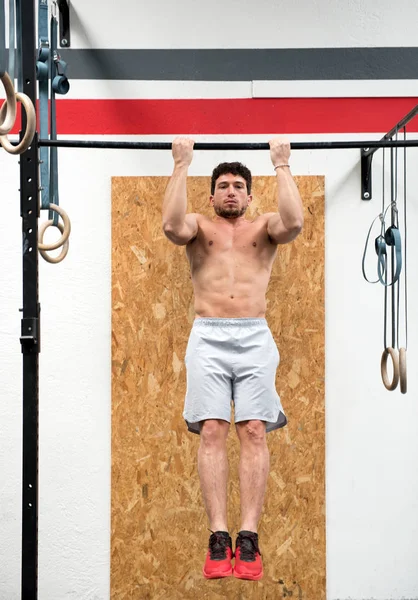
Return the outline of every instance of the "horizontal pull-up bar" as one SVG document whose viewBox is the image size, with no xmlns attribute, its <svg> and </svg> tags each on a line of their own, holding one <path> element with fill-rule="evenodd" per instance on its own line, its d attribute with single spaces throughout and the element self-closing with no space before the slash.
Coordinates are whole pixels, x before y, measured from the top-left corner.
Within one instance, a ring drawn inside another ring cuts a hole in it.
<svg viewBox="0 0 418 600">
<path fill-rule="evenodd" d="M 171 150 L 172 145 L 171 142 L 136 142 L 104 141 L 62 140 L 57 140 L 39 139 L 39 146 L 70 148 L 118 149 L 147 150 Z M 418 147 L 418 139 L 414 140 L 402 140 L 394 141 L 390 140 L 358 141 L 302 142 L 295 142 L 291 143 L 291 149 L 296 150 L 339 149 L 363 149 L 389 147 Z M 225 143 L 197 142 L 193 145 L 195 150 L 269 150 L 269 143 Z"/>
</svg>

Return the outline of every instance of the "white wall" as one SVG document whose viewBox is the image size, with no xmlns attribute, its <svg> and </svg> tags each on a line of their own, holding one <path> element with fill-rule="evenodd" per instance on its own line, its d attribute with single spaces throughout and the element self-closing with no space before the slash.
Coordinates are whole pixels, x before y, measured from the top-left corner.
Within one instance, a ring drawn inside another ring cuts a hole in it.
<svg viewBox="0 0 418 600">
<path fill-rule="evenodd" d="M 414 366 L 417 361 L 417 244 L 414 227 L 417 222 L 417 149 L 408 153 L 409 224 L 409 286 L 408 395 L 386 391 L 381 383 L 379 366 L 382 347 L 382 288 L 365 283 L 361 274 L 361 259 L 367 228 L 380 209 L 381 151 L 374 156 L 374 201 L 367 203 L 360 200 L 359 151 L 294 151 L 291 168 L 295 175 L 322 174 L 326 179 L 326 366 L 327 600 L 396 600 L 418 598 L 418 538 L 416 461 L 418 438 L 415 433 L 418 411 L 416 403 L 418 378 Z M 105 600 L 109 598 L 110 538 L 110 368 L 111 214 L 110 177 L 117 175 L 167 175 L 172 171 L 169 152 L 62 150 L 60 154 L 60 202 L 71 216 L 73 229 L 69 257 L 57 267 L 40 261 L 40 297 L 42 308 L 42 345 L 40 376 L 40 457 L 39 600 Z M 123 20 L 130 30 L 115 29 L 114 4 L 72 0 L 78 19 L 74 19 L 73 47 L 313 47 L 414 45 L 417 7 L 405 0 L 395 7 L 387 0 L 372 12 L 364 2 L 286 4 L 261 2 L 243 13 L 242 5 L 230 0 L 196 19 L 195 4 L 183 1 L 179 10 L 164 0 L 157 11 L 130 2 L 118 3 L 121 16 L 134 13 L 138 18 Z M 17 159 L 0 152 L 2 218 L 0 222 L 1 257 L 0 266 L 0 398 L 0 521 L 3 525 L 0 546 L 0 600 L 20 599 L 21 473 L 21 357 L 19 340 L 21 295 L 21 225 L 18 194 L 19 178 Z M 237 157 L 235 153 L 196 153 L 190 175 L 208 175 L 215 163 Z M 269 154 L 240 152 L 240 157 L 256 175 L 272 174 Z M 292 141 L 378 138 L 382 135 L 359 132 L 355 135 L 290 135 Z M 197 141 L 265 141 L 269 136 L 196 137 Z M 177 28 L 164 29 L 161 13 Z M 402 28 L 391 29 L 402 18 Z M 82 98 L 82 82 L 76 82 L 79 91 Z"/>
<path fill-rule="evenodd" d="M 158 5 L 158 11 L 153 4 L 148 11 L 143 4 L 140 11 L 136 0 L 123 0 L 118 2 L 118 15 L 137 15 L 137 18 L 121 19 L 119 26 L 115 21 L 114 5 L 94 0 L 84 3 L 80 0 L 73 0 L 71 4 L 77 17 L 77 30 L 72 40 L 74 47 L 87 48 L 282 48 L 416 46 L 415 24 L 418 20 L 418 5 L 408 0 L 399 0 L 395 9 L 391 0 L 381 0 L 376 6 L 365 0 L 324 0 L 293 2 L 275 2 L 271 0 L 261 0 L 244 5 L 238 0 L 217 0 L 198 4 L 192 0 L 182 0 L 179 4 L 163 0 Z M 98 26 L 98 16 L 104 27 Z"/>
</svg>

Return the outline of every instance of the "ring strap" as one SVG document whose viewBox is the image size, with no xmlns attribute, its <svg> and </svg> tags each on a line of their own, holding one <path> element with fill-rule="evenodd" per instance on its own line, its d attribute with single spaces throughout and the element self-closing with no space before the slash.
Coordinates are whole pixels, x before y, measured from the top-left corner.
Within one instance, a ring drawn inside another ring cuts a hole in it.
<svg viewBox="0 0 418 600">
<path fill-rule="evenodd" d="M 58 43 L 58 23 L 55 17 L 52 17 L 50 30 L 51 52 L 52 61 L 51 62 L 51 101 L 50 124 L 50 134 L 51 140 L 57 140 L 56 115 L 56 105 L 55 94 L 66 94 L 69 90 L 70 86 L 65 74 L 66 65 L 59 56 L 57 47 Z M 50 152 L 50 178 L 49 183 L 50 195 L 49 203 L 59 207 L 58 170 L 58 151 L 57 147 L 51 147 Z M 49 219 L 53 220 L 54 225 L 57 226 L 58 222 L 58 213 L 51 211 L 49 213 Z"/>
<path fill-rule="evenodd" d="M 21 66 L 21 51 L 20 44 L 17 44 L 16 51 L 17 77 L 17 91 L 23 92 L 23 76 Z M 16 29 L 16 40 L 22 40 L 21 15 L 21 0 L 15 0 L 16 11 L 15 15 Z"/>
<path fill-rule="evenodd" d="M 51 93 L 50 116 L 50 140 L 57 140 L 56 119 L 56 113 L 55 90 L 52 83 L 55 78 L 56 67 L 55 64 L 55 56 L 57 49 L 57 20 L 52 16 L 50 24 L 51 56 L 52 56 L 50 77 L 51 79 Z M 50 152 L 49 190 L 50 188 L 49 203 L 59 207 L 58 173 L 58 149 L 55 147 L 51 147 Z M 58 213 L 49 209 L 49 219 L 52 220 L 54 225 L 58 227 Z"/>
<path fill-rule="evenodd" d="M 381 235 L 376 240 L 376 249 L 378 256 L 378 276 L 381 284 L 386 287 L 391 287 L 398 281 L 402 268 L 402 246 L 400 233 L 398 227 L 392 226 L 387 229 L 384 239 Z M 392 276 L 392 279 L 388 284 L 385 277 L 387 266 L 387 258 L 386 245 L 395 246 L 396 269 Z"/>
<path fill-rule="evenodd" d="M 48 125 L 49 109 L 48 105 L 49 93 L 49 73 L 50 51 L 48 35 L 48 4 L 47 0 L 40 0 L 38 7 L 39 48 L 38 53 L 38 59 L 36 67 L 39 84 L 40 131 L 40 137 L 43 139 L 48 139 Z M 47 209 L 50 203 L 49 192 L 49 148 L 45 147 L 40 147 L 40 153 L 41 207 L 43 209 Z"/>
<path fill-rule="evenodd" d="M 15 0 L 9 0 L 9 51 L 8 72 L 14 86 L 15 76 Z"/>
<path fill-rule="evenodd" d="M 372 222 L 369 229 L 366 239 L 363 255 L 362 260 L 362 270 L 363 276 L 366 281 L 370 283 L 378 283 L 379 279 L 372 281 L 367 277 L 365 268 L 365 264 L 368 246 L 369 244 L 369 240 L 373 226 L 377 219 L 381 218 L 382 215 L 379 214 Z M 376 243 L 379 238 L 376 238 L 375 245 L 375 249 L 376 247 Z M 379 253 L 378 255 L 378 260 L 380 260 Z"/>
<path fill-rule="evenodd" d="M 0 0 L 0 77 L 2 77 L 7 70 L 6 59 L 6 50 L 5 27 L 5 11 L 4 0 Z"/>
</svg>

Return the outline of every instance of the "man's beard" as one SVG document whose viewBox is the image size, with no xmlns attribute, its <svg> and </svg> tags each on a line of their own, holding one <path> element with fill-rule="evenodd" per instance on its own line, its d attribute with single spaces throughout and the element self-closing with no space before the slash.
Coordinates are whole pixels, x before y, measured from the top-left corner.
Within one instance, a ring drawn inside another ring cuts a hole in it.
<svg viewBox="0 0 418 600">
<path fill-rule="evenodd" d="M 238 218 L 242 216 L 246 211 L 247 207 L 245 205 L 241 208 L 232 206 L 228 207 L 222 206 L 216 206 L 215 204 L 214 209 L 216 214 L 221 217 L 228 219 Z"/>
</svg>

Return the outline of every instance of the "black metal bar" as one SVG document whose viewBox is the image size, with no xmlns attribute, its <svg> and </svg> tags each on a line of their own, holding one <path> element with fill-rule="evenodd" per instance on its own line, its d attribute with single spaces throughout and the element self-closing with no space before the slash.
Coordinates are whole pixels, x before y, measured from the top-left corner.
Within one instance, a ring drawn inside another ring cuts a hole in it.
<svg viewBox="0 0 418 600">
<path fill-rule="evenodd" d="M 398 145 L 399 140 L 392 140 L 392 138 L 414 118 L 418 113 L 418 104 L 413 109 L 398 122 L 380 141 L 378 146 L 373 146 L 369 143 L 365 142 L 361 150 L 361 196 L 363 200 L 371 200 L 372 196 L 372 159 L 374 154 L 379 148 L 390 147 L 402 147 L 413 146 L 414 144 L 405 144 L 401 146 Z M 413 142 L 415 140 L 408 140 Z"/>
<path fill-rule="evenodd" d="M 67 0 L 57 0 L 57 3 L 59 10 L 60 15 L 59 20 L 59 32 L 60 46 L 68 49 L 71 45 L 70 20 L 69 4 Z"/>
<path fill-rule="evenodd" d="M 361 153 L 361 196 L 363 200 L 370 200 L 372 195 L 372 155 L 368 154 L 362 148 Z"/>
<path fill-rule="evenodd" d="M 418 113 L 418 105 L 417 105 L 394 126 L 380 141 L 383 142 L 389 140 L 412 120 Z M 369 148 L 374 147 L 365 145 L 364 147 L 365 155 L 372 155 L 379 149 L 375 147 L 375 149 L 369 151 L 368 147 Z M 383 145 L 379 147 L 384 147 Z"/>
<path fill-rule="evenodd" d="M 38 177 L 38 139 L 36 135 L 31 146 L 20 158 L 20 187 L 22 230 L 23 286 L 23 303 L 20 341 L 23 355 L 23 435 L 22 486 L 22 552 L 21 575 L 21 600 L 37 600 L 38 594 L 38 443 L 39 421 L 39 365 L 40 337 L 40 311 L 38 291 L 38 253 L 37 246 L 39 205 L 38 190 L 39 186 Z M 17 41 L 20 52 L 20 71 L 23 84 L 22 91 L 27 94 L 36 107 L 36 80 L 35 61 L 36 53 L 35 12 L 35 0 L 24 0 L 20 3 L 21 35 Z M 26 116 L 22 110 L 22 131 L 26 130 Z"/>
<path fill-rule="evenodd" d="M 160 150 L 170 150 L 172 146 L 171 142 L 131 142 L 109 141 L 65 140 L 55 140 L 39 139 L 39 146 L 51 147 L 72 148 L 113 149 Z M 319 142 L 297 142 L 291 143 L 291 150 L 310 150 L 333 149 L 360 149 L 374 147 L 378 148 L 385 147 L 418 147 L 418 139 L 414 140 L 384 141 L 341 141 Z M 269 150 L 269 143 L 215 143 L 197 142 L 193 145 L 195 150 Z"/>
</svg>

